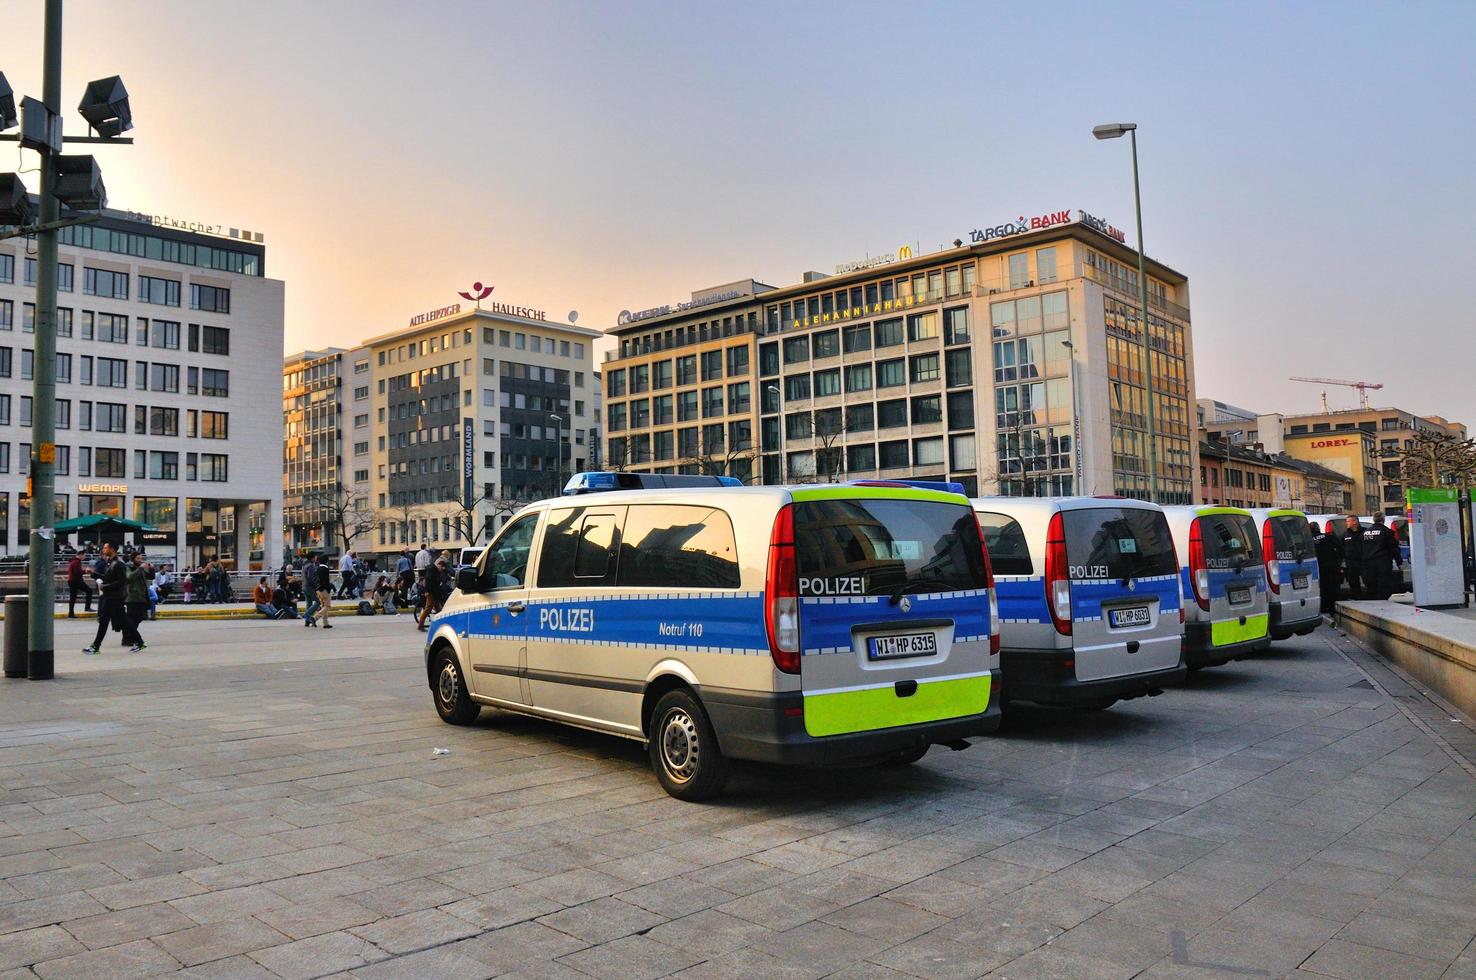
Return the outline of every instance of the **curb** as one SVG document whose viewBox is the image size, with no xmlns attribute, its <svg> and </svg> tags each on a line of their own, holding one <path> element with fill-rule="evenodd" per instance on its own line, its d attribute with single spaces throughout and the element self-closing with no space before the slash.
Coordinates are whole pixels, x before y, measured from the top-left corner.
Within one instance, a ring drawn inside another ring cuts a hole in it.
<svg viewBox="0 0 1476 980">
<path fill-rule="evenodd" d="M 267 620 L 253 609 L 213 609 L 206 606 L 198 609 L 160 609 L 154 621 L 173 620 L 228 620 L 251 619 Z M 358 605 L 354 604 L 336 604 L 331 607 L 332 616 L 357 616 Z M 96 612 L 77 615 L 78 620 L 95 620 Z M 59 612 L 52 617 L 57 620 L 67 620 L 67 614 Z M 0 622 L 4 621 L 4 616 L 0 614 Z"/>
</svg>

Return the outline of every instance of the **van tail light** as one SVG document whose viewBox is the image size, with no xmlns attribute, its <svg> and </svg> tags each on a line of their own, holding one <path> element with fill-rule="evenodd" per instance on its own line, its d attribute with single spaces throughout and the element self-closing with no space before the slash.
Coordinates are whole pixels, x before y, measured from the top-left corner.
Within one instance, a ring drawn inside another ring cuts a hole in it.
<svg viewBox="0 0 1476 980">
<path fill-rule="evenodd" d="M 1273 529 L 1272 519 L 1267 518 L 1263 524 L 1262 544 L 1266 579 L 1272 595 L 1280 595 L 1279 573 L 1280 573 Z"/>
<path fill-rule="evenodd" d="M 975 521 L 984 563 L 989 612 L 990 650 L 991 656 L 999 654 L 1001 646 L 1001 625 L 996 587 L 992 564 L 982 527 L 978 520 L 977 512 L 974 514 Z"/>
<path fill-rule="evenodd" d="M 1059 635 L 1072 635 L 1072 615 L 1071 588 L 1067 558 L 1063 514 L 1058 512 L 1052 516 L 1048 528 L 1045 562 L 1045 585 L 1047 592 L 1046 598 L 1052 621 Z"/>
<path fill-rule="evenodd" d="M 786 505 L 779 510 L 772 528 L 765 584 L 765 621 L 772 660 L 779 671 L 791 674 L 800 674 L 799 608 L 798 579 L 794 539 L 792 506 Z"/>
<path fill-rule="evenodd" d="M 1209 575 L 1201 533 L 1200 519 L 1195 517 L 1190 526 L 1189 545 L 1189 559 L 1190 577 L 1195 599 L 1201 609 L 1208 611 L 1210 607 L 1209 596 Z"/>
</svg>

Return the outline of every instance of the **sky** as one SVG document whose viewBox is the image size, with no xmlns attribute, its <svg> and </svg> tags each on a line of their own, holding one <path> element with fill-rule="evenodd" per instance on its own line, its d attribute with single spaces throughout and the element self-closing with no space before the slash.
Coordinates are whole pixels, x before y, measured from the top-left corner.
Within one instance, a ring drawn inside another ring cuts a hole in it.
<svg viewBox="0 0 1476 980">
<path fill-rule="evenodd" d="M 357 343 L 452 301 L 475 280 L 495 285 L 494 298 L 602 329 L 622 311 L 684 300 L 692 290 L 751 276 L 776 285 L 914 240 L 926 250 L 1019 215 L 1081 207 L 1131 231 L 1133 196 L 1128 142 L 1095 142 L 1090 127 L 1109 120 L 1138 123 L 1146 252 L 1189 276 L 1198 393 L 1261 411 L 1315 411 L 1320 389 L 1286 380 L 1292 374 L 1384 382 L 1374 401 L 1476 423 L 1476 224 L 1476 3 L 1135 3 L 613 2 L 434 2 L 67 0 L 63 92 L 70 133 L 82 132 L 74 107 L 87 79 L 121 73 L 132 97 L 136 145 L 98 150 L 112 206 L 264 232 L 269 276 L 286 280 L 286 350 Z M 7 0 L 0 66 L 18 93 L 40 95 L 42 0 Z M 1356 391 L 1328 388 L 1331 407 L 1354 407 Z"/>
</svg>

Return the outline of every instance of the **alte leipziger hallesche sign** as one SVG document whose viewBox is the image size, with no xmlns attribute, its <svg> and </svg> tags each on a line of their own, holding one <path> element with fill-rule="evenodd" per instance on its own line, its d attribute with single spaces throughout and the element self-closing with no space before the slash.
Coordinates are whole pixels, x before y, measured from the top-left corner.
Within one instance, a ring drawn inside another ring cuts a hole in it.
<svg viewBox="0 0 1476 980">
<path fill-rule="evenodd" d="M 969 233 L 971 243 L 981 243 L 1028 232 L 1041 230 L 1075 221 L 1116 240 L 1125 243 L 1125 233 L 1104 220 L 1078 209 L 1074 213 L 1067 209 L 1026 218 L 1023 214 L 1013 221 L 1002 223 L 988 228 L 974 229 Z"/>
</svg>

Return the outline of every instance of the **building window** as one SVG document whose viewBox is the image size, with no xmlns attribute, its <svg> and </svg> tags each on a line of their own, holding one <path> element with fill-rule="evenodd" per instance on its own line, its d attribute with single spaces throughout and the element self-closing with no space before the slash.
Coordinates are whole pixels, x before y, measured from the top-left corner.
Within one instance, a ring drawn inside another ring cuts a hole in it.
<svg viewBox="0 0 1476 980">
<path fill-rule="evenodd" d="M 673 365 L 671 360 L 655 361 L 652 366 L 653 371 L 652 382 L 652 390 L 660 390 L 672 387 L 673 383 Z"/>
<path fill-rule="evenodd" d="M 1027 253 L 1019 253 L 1008 256 L 1009 289 L 1022 288 L 1029 282 L 1029 258 Z"/>
<path fill-rule="evenodd" d="M 876 385 L 878 389 L 901 386 L 906 383 L 906 365 L 904 359 L 898 358 L 893 360 L 884 361 L 876 363 Z"/>
<path fill-rule="evenodd" d="M 851 365 L 845 369 L 845 388 L 847 392 L 866 391 L 872 388 L 872 366 L 868 364 Z"/>
<path fill-rule="evenodd" d="M 784 361 L 786 365 L 808 361 L 810 357 L 810 344 L 808 336 L 787 337 L 784 341 Z"/>
<path fill-rule="evenodd" d="M 899 319 L 877 321 L 874 325 L 875 348 L 881 348 L 903 344 L 904 335 L 903 321 Z"/>
<path fill-rule="evenodd" d="M 905 468 L 909 466 L 908 442 L 903 440 L 879 443 L 879 463 L 881 469 Z"/>
<path fill-rule="evenodd" d="M 166 279 L 140 275 L 139 280 L 138 301 L 142 303 L 180 307 L 180 282 Z"/>
<path fill-rule="evenodd" d="M 229 371 L 219 369 L 201 368 L 200 373 L 200 392 L 201 396 L 224 397 L 229 397 Z"/>
<path fill-rule="evenodd" d="M 896 399 L 877 403 L 877 428 L 905 427 L 908 423 L 908 402 L 904 399 Z"/>
<path fill-rule="evenodd" d="M 230 329 L 210 326 L 201 326 L 201 352 L 206 354 L 229 355 L 230 351 Z"/>
<path fill-rule="evenodd" d="M 129 298 L 129 274 L 89 268 L 84 268 L 84 294 L 108 298 L 125 300 Z"/>
<path fill-rule="evenodd" d="M 199 414 L 200 438 L 223 440 L 228 438 L 228 413 L 212 411 L 201 411 Z"/>
<path fill-rule="evenodd" d="M 1055 246 L 1037 250 L 1036 255 L 1037 281 L 1041 283 L 1054 282 L 1057 278 L 1056 264 L 1057 252 Z"/>
<path fill-rule="evenodd" d="M 190 285 L 190 309 L 195 310 L 225 314 L 230 314 L 230 290 L 226 288 L 195 284 Z"/>
<path fill-rule="evenodd" d="M 175 321 L 153 320 L 149 324 L 149 343 L 153 348 L 178 350 L 180 345 L 180 323 Z"/>
<path fill-rule="evenodd" d="M 722 386 L 713 386 L 702 390 L 703 418 L 709 418 L 724 415 L 724 390 Z"/>
<path fill-rule="evenodd" d="M 910 315 L 907 319 L 907 330 L 909 342 L 925 340 L 936 340 L 939 336 L 939 318 L 937 313 L 933 312 Z"/>
<path fill-rule="evenodd" d="M 204 482 L 226 482 L 228 478 L 228 456 L 221 454 L 201 453 L 200 459 L 199 479 Z"/>
<path fill-rule="evenodd" d="M 871 350 L 871 329 L 869 325 L 859 325 L 847 326 L 843 332 L 843 349 L 846 354 L 856 353 Z"/>
<path fill-rule="evenodd" d="M 784 381 L 784 396 L 786 400 L 805 400 L 810 398 L 810 376 L 805 374 L 787 376 Z"/>
<path fill-rule="evenodd" d="M 178 451 L 150 451 L 149 456 L 149 478 L 160 480 L 178 480 Z"/>
<path fill-rule="evenodd" d="M 630 370 L 630 394 L 640 394 L 649 390 L 649 365 L 635 365 Z"/>
<path fill-rule="evenodd" d="M 745 381 L 728 385 L 728 414 L 747 414 L 751 407 L 751 387 L 749 382 Z"/>
<path fill-rule="evenodd" d="M 839 368 L 815 372 L 813 376 L 813 389 L 815 397 L 821 397 L 837 395 L 841 394 L 841 374 Z"/>
<path fill-rule="evenodd" d="M 915 425 L 941 422 L 943 417 L 942 402 L 941 395 L 930 395 L 913 398 L 911 404 L 912 423 Z"/>
<path fill-rule="evenodd" d="M 944 343 L 949 346 L 969 343 L 971 339 L 968 316 L 969 312 L 966 306 L 944 311 L 943 317 L 944 327 Z"/>
</svg>

